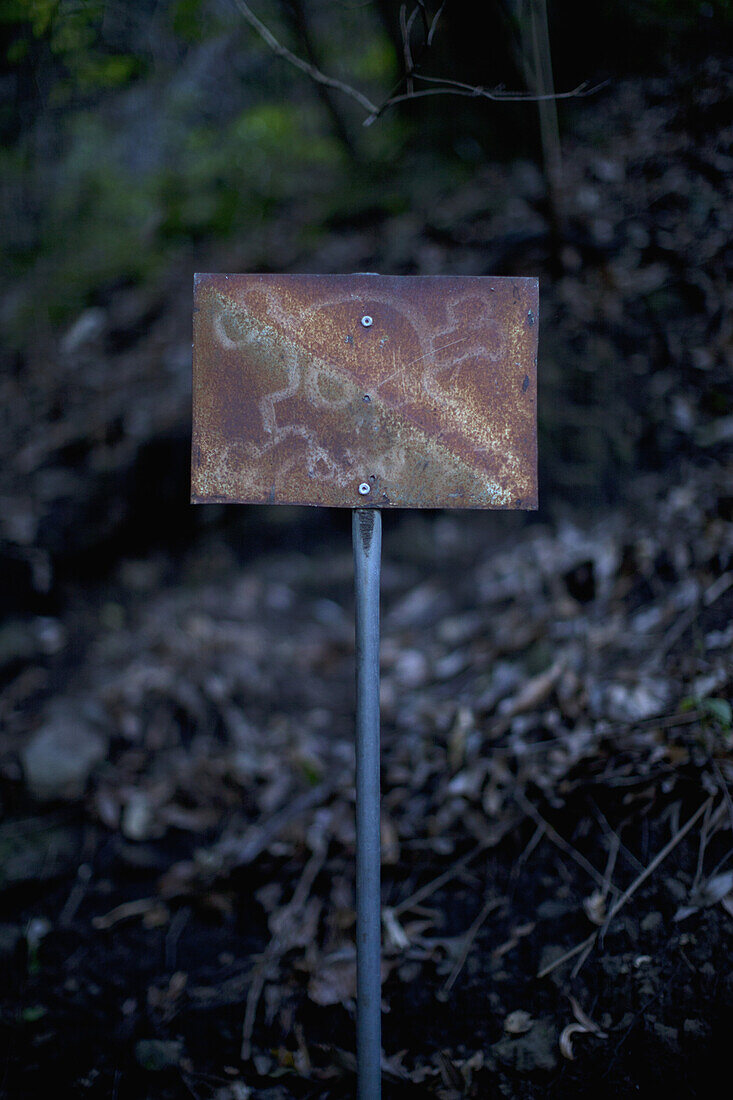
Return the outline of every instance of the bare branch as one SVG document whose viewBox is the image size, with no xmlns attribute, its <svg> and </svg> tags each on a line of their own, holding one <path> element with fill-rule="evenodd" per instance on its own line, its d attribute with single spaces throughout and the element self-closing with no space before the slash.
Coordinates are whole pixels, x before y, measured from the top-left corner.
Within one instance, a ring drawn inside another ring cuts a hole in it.
<svg viewBox="0 0 733 1100">
<path fill-rule="evenodd" d="M 432 44 L 433 38 L 443 11 L 446 5 L 447 0 L 443 0 L 433 19 L 427 34 L 426 40 L 426 44 L 429 48 Z"/>
<path fill-rule="evenodd" d="M 604 84 L 588 87 L 587 81 L 568 92 L 555 93 L 553 97 L 520 92 L 506 91 L 501 87 L 491 90 L 478 86 L 462 85 L 458 82 L 450 81 L 439 78 L 429 78 L 414 74 L 415 80 L 434 80 L 437 86 L 433 88 L 420 90 L 391 97 L 372 115 L 363 122 L 364 127 L 373 124 L 387 108 L 403 101 L 437 95 L 454 95 L 472 98 L 484 98 L 496 102 L 537 102 L 547 98 L 564 99 L 585 97 L 598 91 Z"/>
<path fill-rule="evenodd" d="M 574 969 L 573 976 L 575 976 L 600 936 L 627 902 L 689 832 L 703 814 L 707 813 L 713 801 L 712 797 L 707 799 L 657 854 L 611 907 L 602 930 L 598 929 L 580 943 L 538 971 L 537 978 L 543 978 L 578 954 L 582 954 L 581 959 Z M 722 801 L 716 812 L 716 816 L 722 808 Z"/>
<path fill-rule="evenodd" d="M 417 0 L 415 12 L 419 9 L 421 14 L 424 33 L 426 40 L 429 33 L 429 24 L 427 11 L 425 3 L 425 0 Z"/>
<path fill-rule="evenodd" d="M 447 78 L 426 76 L 415 73 L 415 79 L 443 86 L 445 89 L 452 88 L 463 90 L 464 94 L 475 96 L 482 96 L 497 101 L 502 100 L 536 102 L 552 99 L 582 98 L 594 94 L 609 82 L 605 81 L 591 87 L 587 81 L 566 92 L 555 92 L 542 95 L 531 92 L 513 91 L 507 91 L 501 84 L 492 89 L 487 89 L 481 86 L 476 86 Z"/>
<path fill-rule="evenodd" d="M 424 55 L 431 45 L 432 37 L 438 21 L 447 1 L 444 0 L 434 18 L 432 25 L 428 24 L 427 11 L 423 0 L 418 0 L 417 6 L 413 11 L 409 26 L 419 7 L 422 14 L 423 20 L 424 40 L 416 58 L 412 59 L 409 35 L 409 28 L 404 23 L 405 5 L 401 5 L 400 16 L 400 25 L 403 38 L 403 53 L 407 52 L 405 56 L 405 71 L 397 82 L 390 90 L 375 115 L 366 120 L 364 125 L 370 125 L 391 103 L 393 98 L 402 86 L 406 84 L 409 94 L 414 91 L 412 75 L 422 61 Z"/>
<path fill-rule="evenodd" d="M 275 54 L 290 62 L 293 66 L 305 73 L 316 82 L 338 90 L 356 100 L 364 109 L 372 114 L 378 111 L 378 107 L 357 89 L 337 79 L 326 75 L 313 65 L 299 57 L 280 43 L 271 32 L 257 17 L 251 10 L 245 0 L 233 0 L 238 9 L 249 24 L 260 36 Z"/>
<path fill-rule="evenodd" d="M 314 65 L 306 61 L 281 44 L 253 12 L 245 0 L 233 0 L 236 6 L 250 26 L 254 29 L 273 52 L 307 75 L 316 82 L 339 91 L 356 101 L 368 114 L 362 125 L 370 126 L 390 107 L 408 100 L 437 95 L 455 95 L 473 98 L 483 98 L 496 102 L 535 102 L 583 97 L 593 94 L 604 86 L 606 82 L 590 87 L 586 81 L 567 92 L 538 95 L 530 92 L 508 91 L 501 86 L 491 89 L 445 78 L 423 76 L 416 72 L 409 42 L 410 32 L 418 11 L 424 11 L 424 4 L 418 3 L 407 20 L 405 5 L 400 11 L 403 32 L 406 72 L 395 87 L 399 88 L 406 80 L 407 92 L 399 94 L 392 94 L 379 106 L 353 86 L 325 74 Z M 436 26 L 448 0 L 444 0 L 433 19 L 426 40 L 426 47 L 431 45 Z M 415 90 L 413 84 L 415 80 L 433 84 L 432 88 Z"/>
<path fill-rule="evenodd" d="M 400 5 L 400 25 L 403 41 L 403 53 L 405 68 L 406 87 L 410 95 L 414 90 L 413 78 L 414 64 L 412 56 L 410 39 L 413 24 L 419 8 L 415 6 L 408 20 L 406 14 L 406 4 Z"/>
</svg>

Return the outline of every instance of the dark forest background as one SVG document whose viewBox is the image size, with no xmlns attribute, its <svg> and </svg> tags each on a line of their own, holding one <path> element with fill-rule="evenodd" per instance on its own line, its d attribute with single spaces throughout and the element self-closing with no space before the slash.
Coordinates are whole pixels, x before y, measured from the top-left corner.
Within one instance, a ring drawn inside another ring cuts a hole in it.
<svg viewBox="0 0 733 1100">
<path fill-rule="evenodd" d="M 728 0 L 496 0 L 406 4 L 373 0 L 5 0 L 0 6 L 0 798 L 0 1095 L 41 1096 L 51 1074 L 59 1096 L 345 1096 L 353 1093 L 352 601 L 346 512 L 188 505 L 192 275 L 196 271 L 539 275 L 540 513 L 386 516 L 384 598 L 385 1087 L 387 1095 L 566 1096 L 651 1094 L 703 1095 L 699 1066 L 722 1064 L 733 999 L 730 836 L 733 544 L 733 7 Z M 371 116 L 350 93 L 313 80 L 262 41 L 249 11 L 292 53 L 378 105 L 442 77 L 476 93 L 402 99 Z M 558 100 L 501 100 L 555 90 Z"/>
</svg>

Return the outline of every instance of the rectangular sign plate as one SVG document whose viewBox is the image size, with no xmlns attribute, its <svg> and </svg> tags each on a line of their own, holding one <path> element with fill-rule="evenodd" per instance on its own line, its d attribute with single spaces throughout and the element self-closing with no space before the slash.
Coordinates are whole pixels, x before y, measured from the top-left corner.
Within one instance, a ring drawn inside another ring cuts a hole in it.
<svg viewBox="0 0 733 1100">
<path fill-rule="evenodd" d="M 536 379 L 538 284 L 534 278 L 204 274 L 195 275 L 192 484 L 192 502 L 274 503 L 348 507 L 467 508 L 537 508 Z"/>
</svg>

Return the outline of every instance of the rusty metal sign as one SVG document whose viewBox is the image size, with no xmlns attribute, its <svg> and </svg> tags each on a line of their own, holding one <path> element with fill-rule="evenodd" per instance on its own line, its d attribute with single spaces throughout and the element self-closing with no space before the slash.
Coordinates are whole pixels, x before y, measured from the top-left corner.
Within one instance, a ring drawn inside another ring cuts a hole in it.
<svg viewBox="0 0 733 1100">
<path fill-rule="evenodd" d="M 278 503 L 346 507 L 473 508 L 535 508 L 537 504 L 536 443 L 536 376 L 538 285 L 535 278 L 202 274 L 195 275 L 192 486 L 192 502 Z"/>
</svg>

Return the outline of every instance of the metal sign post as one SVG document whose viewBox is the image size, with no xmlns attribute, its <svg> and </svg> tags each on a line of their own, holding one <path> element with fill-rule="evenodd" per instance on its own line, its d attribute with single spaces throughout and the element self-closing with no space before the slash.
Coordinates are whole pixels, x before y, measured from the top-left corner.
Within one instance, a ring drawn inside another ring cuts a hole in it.
<svg viewBox="0 0 733 1100">
<path fill-rule="evenodd" d="M 377 510 L 355 509 L 352 514 L 352 530 L 354 553 L 356 609 L 356 839 L 357 965 L 357 1051 L 359 1100 L 369 1100 L 380 1095 L 381 1037 L 381 934 L 380 873 L 380 721 L 379 698 L 379 604 L 381 537 L 381 513 Z"/>
<path fill-rule="evenodd" d="M 234 275 L 195 275 L 192 501 L 318 505 L 352 508 L 356 601 L 356 698 L 357 1059 L 359 1100 L 378 1100 L 381 1090 L 379 595 L 382 508 L 536 508 L 536 420 L 537 280 L 524 278 Z"/>
</svg>

